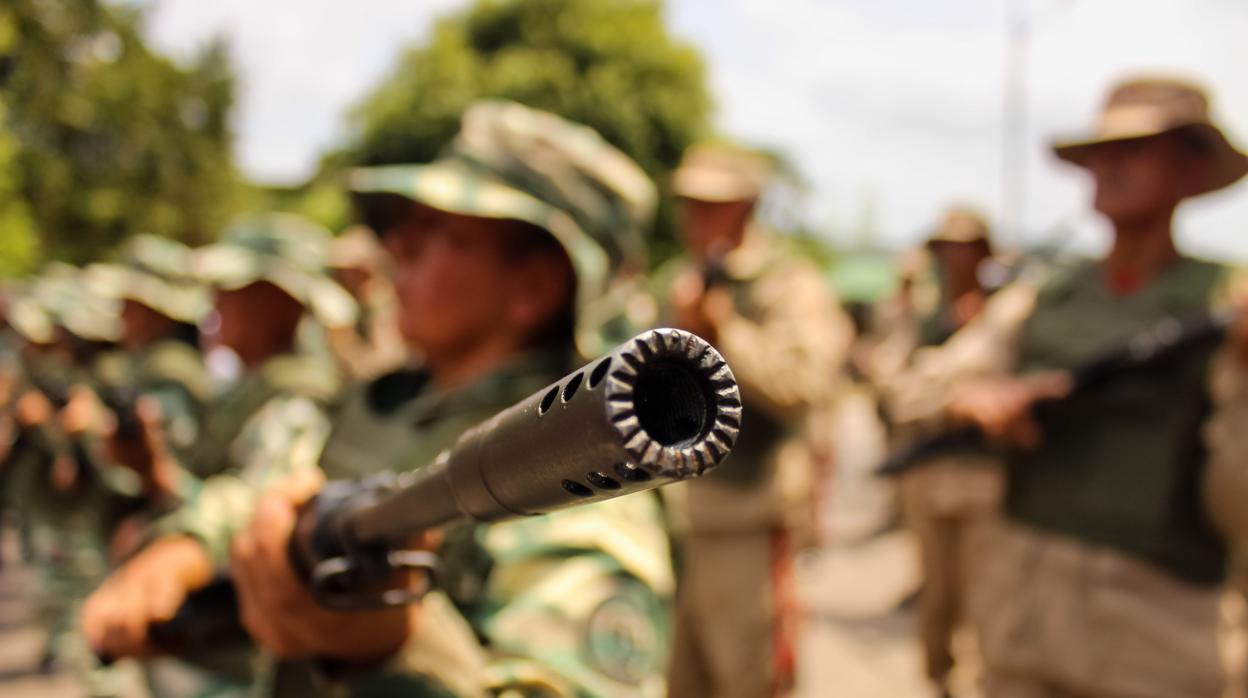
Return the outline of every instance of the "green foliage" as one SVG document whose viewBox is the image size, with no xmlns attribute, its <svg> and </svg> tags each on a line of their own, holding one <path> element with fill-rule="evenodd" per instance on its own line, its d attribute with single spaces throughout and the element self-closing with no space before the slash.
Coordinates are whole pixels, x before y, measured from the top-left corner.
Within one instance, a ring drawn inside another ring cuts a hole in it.
<svg viewBox="0 0 1248 698">
<path fill-rule="evenodd" d="M 28 207 L 19 190 L 14 164 L 18 146 L 16 137 L 0 129 L 0 251 L 0 277 L 8 277 L 21 275 L 31 270 L 39 252 L 38 240 Z M 6 112 L 3 100 L 0 100 L 0 120 Z"/>
<path fill-rule="evenodd" d="M 462 112 L 474 100 L 485 97 L 512 99 L 591 126 L 634 159 L 660 183 L 677 163 L 684 149 L 707 132 L 710 105 L 701 58 L 692 47 L 671 37 L 664 28 L 661 3 L 655 0 L 478 0 L 471 8 L 437 22 L 427 43 L 407 51 L 387 78 L 353 113 L 357 136 L 344 152 L 329 161 L 350 164 L 379 164 L 431 161 L 456 132 Z M 670 206 L 665 204 L 661 213 L 661 252 L 671 248 Z"/>
<path fill-rule="evenodd" d="M 10 0 L 0 10 L 0 97 L 9 107 L 0 120 L 0 144 L 7 138 L 17 145 L 7 160 L 0 155 L 0 179 L 12 182 L 22 196 L 46 256 L 79 263 L 102 257 L 130 233 L 147 232 L 176 237 L 195 244 L 209 239 L 228 214 L 240 187 L 231 160 L 228 115 L 233 99 L 234 80 L 224 45 L 212 44 L 186 69 L 150 52 L 140 37 L 140 16 L 135 10 L 94 0 L 51 2 L 44 0 Z M 0 239 L 6 240 L 17 233 L 0 227 Z"/>
</svg>

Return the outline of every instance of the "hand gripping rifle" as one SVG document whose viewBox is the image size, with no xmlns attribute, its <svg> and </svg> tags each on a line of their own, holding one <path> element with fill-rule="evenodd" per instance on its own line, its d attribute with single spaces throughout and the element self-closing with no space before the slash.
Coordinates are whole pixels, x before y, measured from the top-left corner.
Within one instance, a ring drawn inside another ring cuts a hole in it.
<svg viewBox="0 0 1248 698">
<path fill-rule="evenodd" d="M 303 576 L 316 600 L 327 608 L 347 610 L 412 603 L 425 591 L 391 587 L 395 571 L 421 569 L 437 579 L 437 557 L 432 553 L 404 549 L 415 534 L 459 521 L 498 522 L 610 499 L 702 475 L 721 463 L 735 444 L 743 409 L 734 375 L 718 352 L 696 335 L 673 329 L 659 329 L 640 334 L 606 355 L 514 405 L 469 431 L 427 466 L 404 473 L 381 473 L 361 480 L 331 482 L 300 511 L 289 551 L 295 569 Z M 193 593 L 175 617 L 150 627 L 152 643 L 171 653 L 183 654 L 243 637 L 232 587 L 225 580 Z"/>
<path fill-rule="evenodd" d="M 1131 336 L 1126 341 L 1112 345 L 1071 370 L 1072 388 L 1071 395 L 1094 388 L 1126 370 L 1148 366 L 1192 347 L 1222 340 L 1235 319 L 1235 311 L 1227 308 L 1184 318 L 1167 317 L 1149 328 Z M 891 454 L 875 472 L 877 476 L 890 477 L 897 476 L 930 462 L 936 457 L 970 448 L 986 450 L 991 448 L 976 426 L 962 426 L 917 440 Z"/>
</svg>

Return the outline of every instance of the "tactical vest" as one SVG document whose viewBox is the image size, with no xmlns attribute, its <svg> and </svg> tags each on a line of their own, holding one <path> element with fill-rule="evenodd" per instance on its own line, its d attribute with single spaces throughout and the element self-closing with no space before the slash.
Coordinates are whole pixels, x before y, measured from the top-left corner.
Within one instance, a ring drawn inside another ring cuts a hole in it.
<svg viewBox="0 0 1248 698">
<path fill-rule="evenodd" d="M 1010 457 L 1006 507 L 1008 515 L 1022 524 L 1116 550 L 1147 562 L 1193 584 L 1214 585 L 1224 578 L 1226 547 L 1208 522 L 1199 492 L 1206 461 L 1200 430 L 1210 410 L 1206 373 L 1218 343 L 1210 340 L 1149 365 L 1123 371 L 1096 387 L 1035 411 L 1045 437 L 1040 449 Z M 1148 287 L 1132 295 L 1118 298 L 1108 293 L 1098 264 L 1088 263 L 1055 280 L 1039 296 L 1035 310 L 1024 326 L 1019 369 L 1022 373 L 1075 367 L 1102 349 L 1120 342 L 1168 317 L 1184 318 L 1206 311 L 1224 269 L 1211 263 L 1182 258 Z"/>
</svg>

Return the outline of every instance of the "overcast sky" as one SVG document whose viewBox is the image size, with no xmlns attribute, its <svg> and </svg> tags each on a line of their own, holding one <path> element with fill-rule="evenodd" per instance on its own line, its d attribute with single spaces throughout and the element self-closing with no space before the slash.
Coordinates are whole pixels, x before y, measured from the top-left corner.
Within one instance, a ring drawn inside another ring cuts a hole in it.
<svg viewBox="0 0 1248 698">
<path fill-rule="evenodd" d="M 725 134 L 787 151 L 811 182 L 809 217 L 848 241 L 868 220 L 891 245 L 916 240 L 947 201 L 975 202 L 998 220 L 1003 214 L 1003 111 L 1008 42 L 1007 7 L 1021 7 L 1030 21 L 1022 73 L 1025 79 L 1024 216 L 1026 243 L 1055 238 L 1062 227 L 1076 231 L 1072 245 L 1095 250 L 1105 239 L 1100 223 L 1087 213 L 1087 186 L 1079 172 L 1055 162 L 1046 149 L 1051 137 L 1089 128 L 1109 83 L 1140 70 L 1196 76 L 1213 94 L 1215 113 L 1234 142 L 1248 146 L 1248 2 L 1239 0 L 667 0 L 670 28 L 704 51 L 717 104 L 716 124 Z M 155 0 L 147 32 L 162 50 L 183 57 L 214 33 L 230 39 L 242 86 L 236 118 L 239 162 L 247 174 L 261 181 L 296 182 L 310 174 L 320 152 L 343 136 L 345 111 L 392 66 L 400 47 L 425 37 L 434 17 L 465 4 L 463 0 Z M 1248 181 L 1185 206 L 1180 219 L 1181 240 L 1191 251 L 1248 260 Z"/>
</svg>

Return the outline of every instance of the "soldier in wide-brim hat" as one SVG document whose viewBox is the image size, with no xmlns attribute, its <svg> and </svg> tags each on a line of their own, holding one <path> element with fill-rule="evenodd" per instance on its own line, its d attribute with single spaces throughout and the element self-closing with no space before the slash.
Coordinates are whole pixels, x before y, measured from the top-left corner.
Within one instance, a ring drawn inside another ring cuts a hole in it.
<svg viewBox="0 0 1248 698">
<path fill-rule="evenodd" d="M 1222 696 L 1226 683 L 1218 648 L 1220 606 L 1235 551 L 1248 542 L 1248 525 L 1242 504 L 1248 494 L 1239 439 L 1216 438 L 1229 427 L 1241 431 L 1247 398 L 1244 378 L 1215 336 L 1190 342 L 1147 364 L 1115 372 L 1072 393 L 1072 373 L 1149 328 L 1170 327 L 1206 315 L 1222 303 L 1230 277 L 1225 266 L 1183 255 L 1174 243 L 1173 218 L 1183 201 L 1227 187 L 1248 173 L 1248 160 L 1213 123 L 1204 91 L 1185 81 L 1150 77 L 1124 81 L 1111 90 L 1094 133 L 1054 144 L 1055 155 L 1084 169 L 1094 184 L 1093 209 L 1112 226 L 1112 242 L 1105 256 L 1055 271 L 1039 284 L 1027 277 L 996 294 L 977 319 L 915 365 L 928 379 L 909 406 L 910 423 L 970 423 L 1004 446 L 1006 482 L 1003 515 L 976 532 L 977 550 L 969 575 L 970 612 L 980 636 L 987 694 L 999 698 L 1040 696 L 1207 697 Z"/>
</svg>

